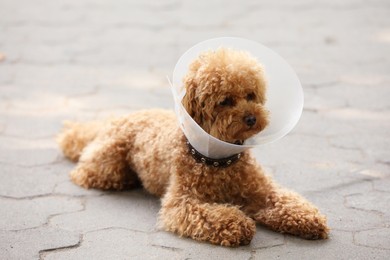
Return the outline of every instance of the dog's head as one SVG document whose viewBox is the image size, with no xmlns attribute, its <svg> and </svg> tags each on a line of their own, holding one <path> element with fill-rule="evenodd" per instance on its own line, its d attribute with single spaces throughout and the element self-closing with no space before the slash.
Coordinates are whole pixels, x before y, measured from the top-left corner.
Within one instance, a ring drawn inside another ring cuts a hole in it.
<svg viewBox="0 0 390 260">
<path fill-rule="evenodd" d="M 264 106 L 266 100 L 265 96 L 266 84 L 262 68 L 258 62 L 246 52 L 224 48 L 220 48 L 215 51 L 208 51 L 201 54 L 190 66 L 189 71 L 184 80 L 186 92 L 182 102 L 187 111 L 196 122 L 207 132 L 211 135 L 221 140 L 232 143 L 241 144 L 247 139 L 261 131 L 265 128 L 268 123 L 268 113 Z"/>
</svg>

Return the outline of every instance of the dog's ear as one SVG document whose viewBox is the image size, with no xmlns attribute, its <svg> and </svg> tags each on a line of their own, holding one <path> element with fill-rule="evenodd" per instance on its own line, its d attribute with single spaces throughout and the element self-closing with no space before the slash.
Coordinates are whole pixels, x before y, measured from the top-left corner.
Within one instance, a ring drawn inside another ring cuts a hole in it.
<svg viewBox="0 0 390 260">
<path fill-rule="evenodd" d="M 258 86 L 258 90 L 257 94 L 260 96 L 258 97 L 261 104 L 264 105 L 266 101 L 266 94 L 267 82 L 262 71 L 258 74 L 261 75 L 257 77 L 256 82 L 257 80 L 256 85 Z"/>
<path fill-rule="evenodd" d="M 202 124 L 202 111 L 201 107 L 199 103 L 199 98 L 197 94 L 198 85 L 196 77 L 201 64 L 199 59 L 197 59 L 190 65 L 189 70 L 186 76 L 183 81 L 186 92 L 185 96 L 183 98 L 182 103 L 184 107 L 192 118 L 200 125 Z"/>
<path fill-rule="evenodd" d="M 184 82 L 184 84 L 186 89 L 186 93 L 184 97 L 183 98 L 182 103 L 184 107 L 191 117 L 200 125 L 202 122 L 202 118 L 201 107 L 200 107 L 198 98 L 196 94 L 197 90 L 197 84 L 194 79 L 193 75 L 190 75 L 194 73 L 190 73 L 185 77 Z"/>
<path fill-rule="evenodd" d="M 250 84 L 251 86 L 255 85 L 255 91 L 256 101 L 263 105 L 265 104 L 266 100 L 267 79 L 266 79 L 263 67 L 259 64 L 257 62 L 255 63 L 252 62 L 251 67 L 250 65 L 250 70 L 247 71 L 247 73 L 250 77 L 252 80 Z"/>
</svg>

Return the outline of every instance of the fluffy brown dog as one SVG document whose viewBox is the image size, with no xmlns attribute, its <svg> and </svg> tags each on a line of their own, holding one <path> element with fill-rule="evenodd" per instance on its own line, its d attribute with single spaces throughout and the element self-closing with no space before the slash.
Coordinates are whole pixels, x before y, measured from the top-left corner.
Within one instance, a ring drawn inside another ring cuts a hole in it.
<svg viewBox="0 0 390 260">
<path fill-rule="evenodd" d="M 308 239 L 324 239 L 329 235 L 325 217 L 318 212 L 317 208 L 297 194 L 284 189 L 275 184 L 263 171 L 249 151 L 245 151 L 222 167 L 216 167 L 198 158 L 179 127 L 174 112 L 160 110 L 149 110 L 139 112 L 104 123 L 69 123 L 59 137 L 59 143 L 65 155 L 72 160 L 79 161 L 77 167 L 70 173 L 73 182 L 86 188 L 113 189 L 121 189 L 135 185 L 139 179 L 147 191 L 162 198 L 162 207 L 159 214 L 160 225 L 166 230 L 198 240 L 226 246 L 236 246 L 250 243 L 256 230 L 255 223 L 259 223 L 279 232 L 292 234 Z M 219 49 L 214 52 L 206 52 L 193 62 L 185 79 L 186 94 L 182 103 L 189 113 L 204 130 L 217 138 L 228 142 L 240 144 L 266 127 L 268 121 L 267 112 L 263 106 L 265 102 L 265 83 L 263 71 L 255 59 L 243 52 L 226 49 Z"/>
</svg>

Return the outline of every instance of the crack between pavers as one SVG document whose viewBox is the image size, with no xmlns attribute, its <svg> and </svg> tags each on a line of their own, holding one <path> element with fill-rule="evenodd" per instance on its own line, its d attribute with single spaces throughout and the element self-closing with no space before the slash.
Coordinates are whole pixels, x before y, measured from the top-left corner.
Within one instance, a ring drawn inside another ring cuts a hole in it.
<svg viewBox="0 0 390 260">
<path fill-rule="evenodd" d="M 165 249 L 175 252 L 181 252 L 185 249 L 173 247 L 160 245 L 154 244 L 150 244 L 150 246 L 158 248 Z"/>
<path fill-rule="evenodd" d="M 51 226 L 51 223 L 52 219 L 58 216 L 60 216 L 72 214 L 85 211 L 86 209 L 86 200 L 83 196 L 83 198 L 77 198 L 80 199 L 81 209 L 73 211 L 63 212 L 52 214 L 48 215 L 46 219 L 46 222 L 42 225 L 40 226 Z M 70 197 L 74 198 L 76 197 L 72 196 Z"/>
<path fill-rule="evenodd" d="M 98 114 L 102 112 L 107 112 L 107 110 L 121 110 L 121 109 L 125 110 L 129 110 L 129 112 L 133 111 L 136 109 L 142 108 L 141 107 L 122 105 L 120 106 L 109 106 L 105 108 L 104 107 L 100 108 L 81 108 L 78 110 L 82 112 L 93 113 Z M 149 107 L 143 107 L 145 109 Z"/>
<path fill-rule="evenodd" d="M 354 245 L 356 246 L 368 248 L 381 250 L 390 251 L 390 248 L 374 247 L 375 246 L 364 245 L 357 243 L 353 242 Z"/>
<path fill-rule="evenodd" d="M 298 132 L 294 132 L 288 135 L 291 136 L 305 136 L 317 138 L 321 138 L 324 139 L 330 137 L 327 135 L 321 134 L 317 134 L 310 132 L 300 132 L 296 131 Z"/>
<path fill-rule="evenodd" d="M 36 141 L 49 140 L 55 138 L 55 135 L 58 133 L 49 135 L 36 136 L 33 136 L 29 137 L 17 135 L 7 134 L 3 133 L 2 136 L 10 138 L 26 140 L 30 141 L 32 140 Z"/>
<path fill-rule="evenodd" d="M 358 230 L 351 230 L 345 229 L 335 228 L 331 228 L 331 231 L 336 231 L 341 232 L 352 233 Z"/>
<path fill-rule="evenodd" d="M 331 139 L 330 141 L 329 139 L 329 145 L 334 148 L 344 150 L 349 150 L 358 151 L 362 153 L 363 153 L 361 148 L 357 147 L 350 147 L 339 145 L 332 143 Z"/>
<path fill-rule="evenodd" d="M 21 197 L 15 197 L 3 195 L 0 195 L 0 198 L 6 199 L 17 200 L 15 201 L 24 200 L 32 200 L 41 198 L 52 197 L 71 198 L 79 198 L 82 196 L 75 196 L 66 194 L 58 193 L 43 193 L 45 194 L 40 194 L 36 195 Z"/>
<path fill-rule="evenodd" d="M 46 193 L 44 194 L 34 195 L 30 196 L 20 197 L 15 197 L 4 195 L 0 195 L 0 198 L 3 199 L 7 199 L 19 201 L 24 200 L 32 200 L 34 199 L 48 197 L 52 195 L 51 193 Z"/>
<path fill-rule="evenodd" d="M 55 252 L 71 250 L 79 248 L 82 245 L 84 237 L 83 234 L 80 234 L 79 236 L 79 240 L 77 244 L 68 246 L 56 247 L 57 248 L 44 249 L 39 251 L 39 259 L 42 260 L 49 254 Z"/>
<path fill-rule="evenodd" d="M 390 166 L 390 161 L 376 160 L 376 163 L 384 164 L 385 165 Z"/>
<path fill-rule="evenodd" d="M 368 178 L 354 180 L 346 183 L 343 183 L 335 185 L 318 190 L 311 191 L 307 191 L 307 194 L 312 194 L 321 193 L 325 191 L 339 190 L 340 189 L 351 186 L 361 183 L 371 183 L 371 187 L 373 186 L 372 181 L 375 180 L 375 179 L 367 177 Z M 339 194 L 343 197 L 348 196 L 353 194 L 343 195 Z"/>
<path fill-rule="evenodd" d="M 347 197 L 349 197 L 359 195 L 365 195 L 362 193 L 351 193 L 353 194 L 344 195 L 343 198 L 343 206 L 348 209 L 351 209 L 360 211 L 365 212 L 372 213 L 379 216 L 379 217 L 383 218 L 386 214 L 383 212 L 376 210 L 369 210 L 361 208 L 358 208 L 354 206 L 348 206 Z M 371 183 L 372 185 L 372 182 Z"/>
<path fill-rule="evenodd" d="M 72 99 L 75 98 L 91 96 L 96 95 L 98 94 L 100 90 L 100 86 L 94 86 L 93 85 L 92 90 L 82 93 L 76 94 L 64 95 L 66 98 L 66 100 L 65 104 L 66 106 L 69 101 L 68 99 Z"/>
<path fill-rule="evenodd" d="M 75 65 L 86 66 L 90 66 L 94 65 L 94 61 L 91 61 L 82 57 L 75 58 L 73 57 L 74 58 L 53 61 L 47 62 L 43 62 L 36 60 L 23 60 L 20 58 L 16 59 L 12 61 L 9 61 L 9 64 L 15 65 L 19 65 L 20 64 L 38 67 L 49 67 L 63 65 Z M 122 66 L 129 65 L 129 64 L 128 60 L 119 58 L 119 59 L 114 60 L 107 62 L 110 64 L 120 65 Z M 164 60 L 159 64 L 164 64 L 165 66 L 165 64 Z M 161 28 L 157 27 L 159 28 L 155 30 L 159 30 Z"/>
<path fill-rule="evenodd" d="M 319 114 L 321 111 L 322 113 L 322 110 L 317 108 L 312 108 L 304 107 L 303 110 L 303 112 L 309 112 Z"/>
<path fill-rule="evenodd" d="M 82 207 L 78 210 L 62 212 L 51 214 L 49 214 L 46 218 L 45 222 L 36 226 L 26 228 L 16 229 L 5 230 L 1 229 L 2 231 L 13 232 L 18 232 L 35 229 L 45 227 L 50 227 L 51 225 L 51 219 L 57 216 L 65 215 L 85 211 L 86 209 L 86 207 L 85 200 L 81 200 L 80 203 Z M 76 199 L 74 198 L 76 197 L 68 196 L 57 196 L 60 197 L 69 197 L 73 199 Z M 54 197 L 56 196 L 52 196 L 50 197 Z M 79 199 L 79 198 L 75 198 L 77 199 Z"/>
<path fill-rule="evenodd" d="M 390 193 L 390 189 L 389 191 L 379 189 L 375 187 L 375 184 L 373 190 L 374 191 L 382 193 L 386 193 L 386 194 Z"/>
<path fill-rule="evenodd" d="M 84 234 L 85 235 L 92 233 L 103 231 L 110 230 L 123 230 L 138 233 L 146 234 L 150 234 L 150 232 L 140 230 L 130 229 L 132 228 L 120 227 L 113 226 L 109 227 L 101 228 L 85 231 Z"/>
<path fill-rule="evenodd" d="M 11 163 L 4 161 L 0 161 L 0 165 L 17 166 L 17 167 L 26 168 L 36 168 L 46 166 L 50 166 L 60 164 L 68 159 L 59 155 L 58 156 L 54 161 L 47 163 L 39 164 L 27 165 L 23 164 Z"/>
<path fill-rule="evenodd" d="M 382 216 L 383 218 L 386 214 L 380 211 L 376 210 L 368 210 L 360 208 L 353 207 L 349 206 L 344 206 L 348 209 L 351 209 L 360 211 L 368 213 L 372 213 L 376 215 L 377 215 L 382 218 Z"/>
<path fill-rule="evenodd" d="M 367 155 L 363 149 L 359 147 L 348 147 L 340 145 L 334 144 L 332 140 L 333 137 L 327 137 L 327 142 L 330 147 L 341 150 L 352 151 L 357 151 L 363 157 L 361 158 L 366 158 L 367 156 Z"/>
<path fill-rule="evenodd" d="M 325 82 L 317 83 L 310 83 L 305 85 L 314 90 L 316 90 L 328 87 L 332 87 L 338 84 L 342 84 L 341 83 L 340 81 L 323 81 Z"/>
<path fill-rule="evenodd" d="M 277 244 L 268 246 L 264 246 L 254 247 L 253 250 L 263 250 L 272 248 L 277 247 L 283 246 L 286 245 L 285 240 L 281 243 Z"/>
<path fill-rule="evenodd" d="M 13 104 L 10 101 L 9 107 L 5 108 L 8 110 L 14 109 L 15 111 L 19 112 L 24 111 L 22 112 L 27 111 L 30 113 L 35 112 L 33 113 L 41 112 L 46 113 L 49 109 L 50 111 L 50 113 L 57 113 L 57 114 L 63 111 L 63 106 L 55 107 L 49 107 L 51 106 L 45 107 L 36 108 L 32 107 L 25 107 Z M 64 101 L 65 100 L 61 101 L 64 102 Z M 63 98 L 65 98 L 64 96 Z"/>
<path fill-rule="evenodd" d="M 248 260 L 254 260 L 256 255 L 256 250 L 251 250 L 250 253 L 250 258 L 249 256 Z"/>
<path fill-rule="evenodd" d="M 390 248 L 385 248 L 374 246 L 367 245 L 361 244 L 360 243 L 356 241 L 356 237 L 355 237 L 357 233 L 361 232 L 374 230 L 379 229 L 381 228 L 371 228 L 373 229 L 368 229 L 360 231 L 361 230 L 352 232 L 352 244 L 354 244 L 356 246 L 375 249 L 381 250 L 390 251 Z"/>
</svg>

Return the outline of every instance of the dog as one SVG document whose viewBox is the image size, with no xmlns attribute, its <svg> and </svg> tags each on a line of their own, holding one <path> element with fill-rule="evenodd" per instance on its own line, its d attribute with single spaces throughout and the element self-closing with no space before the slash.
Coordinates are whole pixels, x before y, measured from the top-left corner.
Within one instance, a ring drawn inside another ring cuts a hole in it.
<svg viewBox="0 0 390 260">
<path fill-rule="evenodd" d="M 266 174 L 248 150 L 226 159 L 213 160 L 202 155 L 189 143 L 179 126 L 175 114 L 171 111 L 155 109 L 136 112 L 127 116 L 102 122 L 67 123 L 58 137 L 59 144 L 65 156 L 78 163 L 70 175 L 72 182 L 85 188 L 94 188 L 108 190 L 119 190 L 135 187 L 140 182 L 148 192 L 161 198 L 162 206 L 158 216 L 160 228 L 200 241 L 207 241 L 213 244 L 233 247 L 250 244 L 256 230 L 256 223 L 263 225 L 275 231 L 299 236 L 306 239 L 324 239 L 328 237 L 329 230 L 325 218 L 316 207 L 301 196 L 278 185 Z M 225 48 L 220 48 L 214 51 L 203 52 L 190 66 L 188 72 L 183 81 L 186 93 L 181 103 L 189 114 L 204 131 L 223 141 L 240 145 L 267 127 L 269 120 L 268 112 L 265 107 L 266 99 L 266 82 L 263 68 L 258 61 L 246 52 Z"/>
</svg>

